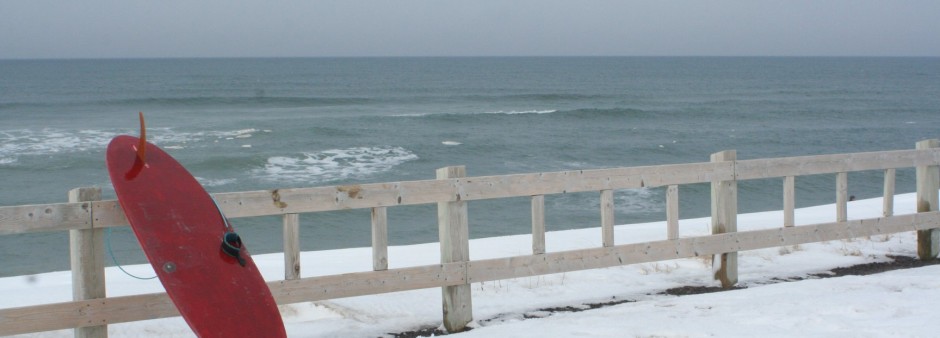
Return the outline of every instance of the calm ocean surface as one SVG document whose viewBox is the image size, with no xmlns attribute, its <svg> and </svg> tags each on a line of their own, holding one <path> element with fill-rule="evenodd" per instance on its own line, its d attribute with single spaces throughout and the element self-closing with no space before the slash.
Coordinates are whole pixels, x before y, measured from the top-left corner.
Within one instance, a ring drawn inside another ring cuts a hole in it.
<svg viewBox="0 0 940 338">
<path fill-rule="evenodd" d="M 736 148 L 739 159 L 902 149 L 911 149 L 918 140 L 940 137 L 940 58 L 369 58 L 75 60 L 0 60 L 0 206 L 64 202 L 70 188 L 100 186 L 106 198 L 114 198 L 104 163 L 105 146 L 117 134 L 137 135 L 137 111 L 146 113 L 149 139 L 178 159 L 212 192 L 239 191 L 357 183 L 433 179 L 435 168 L 464 164 L 471 176 L 709 161 L 709 153 Z M 68 234 L 59 232 L 0 237 L 0 276 L 68 269 Z M 368 210 L 301 215 L 302 250 L 317 250 L 370 245 Z M 527 233 L 530 228 L 528 198 L 470 202 L 471 237 Z M 553 195 L 546 198 L 546 220 L 549 231 L 598 226 L 600 219 L 597 193 Z M 437 241 L 436 208 L 431 206 L 389 208 L 391 245 Z M 665 220 L 664 188 L 616 191 L 617 224 Z M 279 217 L 232 220 L 254 254 L 282 250 Z M 738 208 L 743 212 L 781 209 L 782 179 L 741 182 Z M 797 178 L 797 205 L 804 206 L 835 202 L 833 174 Z M 700 217 L 709 214 L 708 185 L 682 186 L 680 191 L 681 218 Z M 116 229 L 110 241 L 117 259 L 126 264 L 146 261 L 128 228 Z M 859 198 L 881 196 L 882 172 L 864 172 L 849 175 L 849 193 Z M 913 170 L 899 170 L 897 193 L 914 191 Z"/>
</svg>

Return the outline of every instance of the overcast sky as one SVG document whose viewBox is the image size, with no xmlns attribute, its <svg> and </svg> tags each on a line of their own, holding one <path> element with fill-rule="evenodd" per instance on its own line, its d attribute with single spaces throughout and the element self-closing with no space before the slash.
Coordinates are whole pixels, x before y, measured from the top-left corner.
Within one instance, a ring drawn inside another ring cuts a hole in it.
<svg viewBox="0 0 940 338">
<path fill-rule="evenodd" d="M 552 0 L 382 1 L 335 0 L 331 1 L 157 0 L 0 0 L 0 58 L 238 57 L 299 56 L 491 56 L 646 55 L 845 56 L 940 56 L 940 1 L 824 1 L 556 1 Z"/>
</svg>

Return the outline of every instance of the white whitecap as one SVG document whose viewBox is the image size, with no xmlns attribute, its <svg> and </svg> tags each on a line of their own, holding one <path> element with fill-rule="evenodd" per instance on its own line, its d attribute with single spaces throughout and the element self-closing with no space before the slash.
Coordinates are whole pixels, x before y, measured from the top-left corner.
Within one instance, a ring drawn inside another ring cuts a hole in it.
<svg viewBox="0 0 940 338">
<path fill-rule="evenodd" d="M 51 128 L 42 129 L 21 129 L 0 131 L 0 159 L 9 164 L 16 161 L 19 156 L 42 155 L 47 155 L 65 152 L 78 152 L 104 148 L 117 133 L 97 130 L 70 130 Z"/>
<path fill-rule="evenodd" d="M 224 139 L 228 140 L 248 138 L 252 137 L 256 133 L 260 130 L 252 128 L 247 128 L 249 129 L 244 129 L 228 131 L 212 132 L 210 134 L 220 139 Z M 269 130 L 264 132 L 270 132 Z"/>
<path fill-rule="evenodd" d="M 405 113 L 403 114 L 396 114 L 390 115 L 393 117 L 422 117 L 430 115 L 427 113 Z"/>
<path fill-rule="evenodd" d="M 447 140 L 441 142 L 443 145 L 454 146 L 463 144 L 460 142 Z"/>
<path fill-rule="evenodd" d="M 615 194 L 615 205 L 618 211 L 630 213 L 655 212 L 664 211 L 665 209 L 662 203 L 662 192 L 644 187 L 645 188 L 617 190 Z"/>
<path fill-rule="evenodd" d="M 148 128 L 148 140 L 158 145 L 165 144 L 185 144 L 189 142 L 197 142 L 203 140 L 206 136 L 206 132 L 177 132 L 170 128 Z M 133 131 L 131 135 L 135 134 Z"/>
<path fill-rule="evenodd" d="M 528 114 L 547 114 L 556 112 L 558 110 L 527 110 L 523 111 L 498 111 L 486 112 L 483 114 L 503 114 L 507 115 Z"/>
<path fill-rule="evenodd" d="M 198 182 L 205 187 L 209 187 L 220 186 L 234 183 L 238 180 L 234 178 L 214 179 L 210 179 L 199 177 L 195 177 Z"/>
<path fill-rule="evenodd" d="M 302 182 L 321 182 L 354 178 L 360 178 L 389 170 L 402 163 L 417 159 L 417 155 L 401 147 L 353 147 L 355 148 L 333 149 L 310 153 L 306 153 L 290 156 L 277 156 L 268 158 L 267 162 L 262 169 L 256 170 L 257 174 L 267 180 Z"/>
<path fill-rule="evenodd" d="M 101 151 L 106 148 L 111 139 L 121 134 L 136 135 L 137 131 L 133 129 L 80 129 L 43 128 L 39 129 L 14 129 L 0 130 L 0 164 L 16 163 L 21 156 L 44 156 L 67 153 L 94 151 Z M 214 138 L 217 143 L 219 139 L 242 139 L 251 137 L 259 131 L 253 128 L 228 131 L 209 131 L 181 132 L 168 127 L 153 127 L 147 129 L 148 141 L 167 149 L 184 149 L 188 144 L 210 140 Z"/>
<path fill-rule="evenodd" d="M 253 146 L 249 144 L 245 144 L 240 147 L 245 148 L 250 148 Z"/>
</svg>

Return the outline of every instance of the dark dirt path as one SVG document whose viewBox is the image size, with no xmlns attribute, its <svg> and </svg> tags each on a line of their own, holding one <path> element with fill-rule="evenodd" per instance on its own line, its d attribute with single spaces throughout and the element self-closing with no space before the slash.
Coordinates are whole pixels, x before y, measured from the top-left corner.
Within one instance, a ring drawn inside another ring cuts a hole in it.
<svg viewBox="0 0 940 338">
<path fill-rule="evenodd" d="M 887 255 L 893 261 L 862 264 L 853 266 L 836 268 L 824 273 L 817 273 L 804 276 L 776 277 L 760 285 L 800 281 L 808 279 L 833 278 L 853 275 L 860 276 L 875 274 L 889 271 L 927 266 L 940 264 L 940 259 L 923 261 L 914 257 Z M 587 303 L 574 306 L 551 307 L 528 312 L 518 317 L 525 319 L 543 318 L 555 313 L 568 312 L 579 312 L 637 301 L 633 300 L 612 298 L 609 302 Z M 656 294 L 665 295 L 682 296 L 735 290 L 747 288 L 743 286 L 736 286 L 726 289 L 714 286 L 683 286 L 662 291 Z M 393 338 L 435 337 L 449 334 L 436 327 L 427 327 L 416 330 L 390 334 Z M 485 323 L 497 320 L 499 318 L 483 319 L 479 322 Z"/>
</svg>

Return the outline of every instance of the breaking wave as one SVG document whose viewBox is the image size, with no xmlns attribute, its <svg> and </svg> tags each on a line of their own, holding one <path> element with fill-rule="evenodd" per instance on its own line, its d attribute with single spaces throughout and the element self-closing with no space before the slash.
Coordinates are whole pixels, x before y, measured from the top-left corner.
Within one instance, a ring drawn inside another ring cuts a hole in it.
<svg viewBox="0 0 940 338">
<path fill-rule="evenodd" d="M 310 153 L 304 153 L 292 156 L 277 156 L 268 158 L 263 169 L 257 170 L 257 174 L 266 180 L 281 181 L 315 183 L 365 177 L 390 170 L 396 166 L 405 162 L 418 159 L 417 155 L 401 147 L 355 147 L 342 149 L 333 149 Z"/>
<path fill-rule="evenodd" d="M 98 151 L 104 151 L 111 139 L 120 134 L 136 135 L 137 131 L 125 130 L 71 130 L 52 128 L 37 129 L 0 130 L 0 165 L 16 163 L 21 156 L 44 156 L 68 153 Z M 246 129 L 227 131 L 180 132 L 169 128 L 148 128 L 148 140 L 153 143 L 166 149 L 182 149 L 195 142 L 214 140 L 229 140 L 249 138 L 258 133 L 267 133 L 271 130 Z"/>
</svg>

